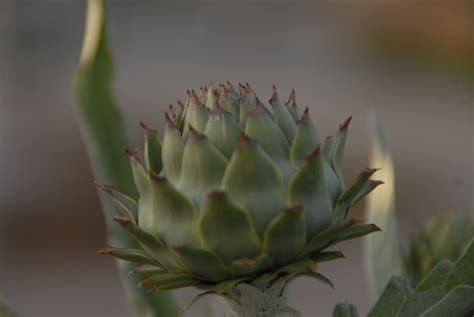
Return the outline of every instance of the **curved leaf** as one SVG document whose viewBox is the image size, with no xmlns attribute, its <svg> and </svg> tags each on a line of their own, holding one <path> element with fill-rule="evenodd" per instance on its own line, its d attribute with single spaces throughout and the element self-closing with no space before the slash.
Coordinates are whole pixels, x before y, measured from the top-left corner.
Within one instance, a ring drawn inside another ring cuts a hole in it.
<svg viewBox="0 0 474 317">
<path fill-rule="evenodd" d="M 95 179 L 101 183 L 111 184 L 120 191 L 134 198 L 138 197 L 127 160 L 123 153 L 123 146 L 127 144 L 125 124 L 112 96 L 112 86 L 113 66 L 107 38 L 104 2 L 103 0 L 88 0 L 86 27 L 80 61 L 74 80 L 74 91 L 76 98 L 76 114 L 88 152 Z M 140 315 L 153 315 L 178 316 L 178 311 L 172 298 L 168 294 L 160 293 L 151 296 L 136 287 L 137 277 L 126 274 L 133 266 L 127 263 L 119 262 L 122 278 L 128 282 L 124 284 L 136 311 Z M 125 247 L 135 247 L 135 242 L 129 236 L 113 223 L 112 217 L 116 212 L 114 207 L 105 196 L 101 194 L 101 202 L 108 230 L 108 240 L 110 244 Z"/>
</svg>

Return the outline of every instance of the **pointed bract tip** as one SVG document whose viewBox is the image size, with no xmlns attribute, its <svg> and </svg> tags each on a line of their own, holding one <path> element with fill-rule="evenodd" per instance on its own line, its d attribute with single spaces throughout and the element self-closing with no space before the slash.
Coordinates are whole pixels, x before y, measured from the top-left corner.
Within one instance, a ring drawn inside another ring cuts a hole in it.
<svg viewBox="0 0 474 317">
<path fill-rule="evenodd" d="M 243 148 L 247 146 L 250 146 L 256 144 L 256 142 L 255 140 L 251 138 L 243 132 L 240 134 L 239 141 L 236 145 L 235 150 L 238 151 Z"/>
<path fill-rule="evenodd" d="M 226 113 L 226 111 L 221 107 L 219 102 L 217 101 L 216 101 L 213 106 L 211 113 L 211 115 L 218 117 L 219 117 Z"/>
<path fill-rule="evenodd" d="M 175 129 L 177 129 L 177 127 L 174 121 L 166 111 L 165 113 L 165 119 L 167 127 Z"/>
<path fill-rule="evenodd" d="M 149 174 L 150 179 L 154 182 L 159 183 L 167 182 L 167 180 L 166 176 L 164 176 L 157 174 L 152 171 L 150 171 Z"/>
<path fill-rule="evenodd" d="M 376 231 L 380 231 L 381 232 L 382 231 L 381 228 L 374 224 L 371 224 L 371 225 L 375 232 Z"/>
<path fill-rule="evenodd" d="M 98 182 L 94 182 L 97 188 L 105 192 L 110 195 L 114 194 L 113 193 L 113 189 L 114 191 L 115 189 L 113 186 L 99 183 Z"/>
<path fill-rule="evenodd" d="M 252 139 L 247 135 L 243 132 L 240 134 L 239 141 L 240 142 L 251 142 Z"/>
<path fill-rule="evenodd" d="M 188 140 L 198 141 L 202 141 L 207 139 L 207 137 L 206 135 L 199 132 L 190 124 L 188 125 L 189 129 Z"/>
<path fill-rule="evenodd" d="M 109 254 L 111 250 L 109 249 L 111 248 L 104 248 L 97 250 L 96 253 L 99 254 Z"/>
<path fill-rule="evenodd" d="M 138 285 L 141 287 L 142 287 L 149 284 L 153 281 L 153 277 L 148 277 L 150 278 L 146 278 L 140 281 L 139 281 Z"/>
<path fill-rule="evenodd" d="M 273 103 L 279 100 L 278 95 L 277 90 L 275 85 L 273 85 L 272 94 L 271 98 L 269 100 L 270 103 L 273 107 Z"/>
<path fill-rule="evenodd" d="M 287 101 L 286 104 L 289 105 L 291 104 L 295 109 L 296 107 L 296 100 L 295 89 L 292 89 L 289 96 Z"/>
<path fill-rule="evenodd" d="M 301 117 L 301 118 L 296 121 L 296 124 L 300 124 L 305 123 L 309 120 L 309 108 L 307 107 L 306 106 L 302 116 Z"/>
<path fill-rule="evenodd" d="M 380 180 L 375 180 L 373 181 L 374 187 L 378 187 L 377 186 L 385 184 L 385 182 Z"/>
<path fill-rule="evenodd" d="M 352 115 L 348 117 L 340 126 L 340 130 L 344 130 L 347 129 L 352 119 Z"/>
<path fill-rule="evenodd" d="M 283 209 L 283 212 L 286 213 L 297 213 L 302 212 L 303 208 L 304 207 L 300 204 L 297 204 L 290 206 Z"/>
<path fill-rule="evenodd" d="M 113 220 L 121 225 L 125 225 L 132 224 L 132 222 L 130 218 L 123 216 L 117 215 L 112 217 Z"/>
<path fill-rule="evenodd" d="M 124 149 L 125 153 L 129 156 L 130 159 L 133 159 L 139 162 L 140 160 L 140 158 L 135 151 L 132 151 L 129 147 L 125 146 Z"/>
<path fill-rule="evenodd" d="M 185 107 L 185 105 L 179 100 L 177 100 L 177 103 L 180 108 L 181 111 L 183 111 Z"/>
<path fill-rule="evenodd" d="M 209 198 L 221 198 L 226 196 L 226 193 L 224 191 L 220 190 L 213 190 L 211 191 L 207 194 L 208 199 Z"/>
<path fill-rule="evenodd" d="M 186 251 L 186 247 L 184 246 L 173 246 L 171 247 L 174 251 L 179 253 L 184 251 L 185 249 Z"/>
<path fill-rule="evenodd" d="M 240 83 L 239 84 L 239 92 L 242 98 L 246 93 L 245 86 Z"/>
<path fill-rule="evenodd" d="M 157 133 L 157 130 L 151 128 L 142 121 L 140 121 L 140 125 L 142 129 L 147 133 L 145 134 L 150 134 Z M 170 107 L 171 108 L 172 108 L 171 104 Z"/>
<path fill-rule="evenodd" d="M 343 252 L 339 251 L 336 251 L 335 253 L 337 257 L 342 258 L 346 258 L 346 257 Z"/>
<path fill-rule="evenodd" d="M 240 258 L 242 259 L 238 260 L 241 264 L 246 265 L 254 265 L 257 261 L 256 259 L 248 258 Z"/>
<path fill-rule="evenodd" d="M 362 173 L 362 174 L 366 175 L 370 177 L 372 175 L 377 171 L 380 169 L 366 167 Z"/>
<path fill-rule="evenodd" d="M 304 160 L 309 160 L 313 159 L 317 157 L 321 154 L 321 145 L 319 144 L 313 148 L 305 157 Z"/>
<path fill-rule="evenodd" d="M 154 285 L 156 286 L 152 286 L 149 290 L 148 288 L 147 292 L 149 294 L 153 293 L 159 290 L 159 286 L 158 285 Z"/>
</svg>

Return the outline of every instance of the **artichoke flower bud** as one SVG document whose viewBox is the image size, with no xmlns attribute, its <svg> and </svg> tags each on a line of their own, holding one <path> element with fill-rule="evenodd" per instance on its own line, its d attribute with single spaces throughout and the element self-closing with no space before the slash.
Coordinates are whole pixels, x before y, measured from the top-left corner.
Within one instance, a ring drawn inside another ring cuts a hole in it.
<svg viewBox="0 0 474 317">
<path fill-rule="evenodd" d="M 263 316 L 258 314 L 265 311 L 268 317 L 293 310 L 285 305 L 286 288 L 293 279 L 305 275 L 331 285 L 328 279 L 316 271 L 317 263 L 342 258 L 342 252 L 327 249 L 337 243 L 362 236 L 378 230 L 377 226 L 347 219 L 349 209 L 382 182 L 369 180 L 375 169 L 366 169 L 347 189 L 342 178 L 341 166 L 350 118 L 343 123 L 335 136 L 328 138 L 325 144 L 321 144 L 307 108 L 300 114 L 292 91 L 287 102 L 282 104 L 274 85 L 269 105 L 265 105 L 256 95 L 248 83 L 238 85 L 238 90 L 229 82 L 218 85 L 212 82 L 208 87 L 201 87 L 198 94 L 193 90 L 188 90 L 186 102 L 171 108 L 165 115 L 166 120 L 162 142 L 158 137 L 157 132 L 142 123 L 145 134 L 143 157 L 132 151 L 128 151 L 134 179 L 140 196 L 138 203 L 105 185 L 99 186 L 111 196 L 120 214 L 113 219 L 138 241 L 141 248 L 136 250 L 109 248 L 100 251 L 122 259 L 135 262 L 139 265 L 133 273 L 143 275 L 141 286 L 153 291 L 159 289 L 172 289 L 191 286 L 204 290 L 206 294 L 218 294 L 227 298 L 239 316 Z"/>
</svg>

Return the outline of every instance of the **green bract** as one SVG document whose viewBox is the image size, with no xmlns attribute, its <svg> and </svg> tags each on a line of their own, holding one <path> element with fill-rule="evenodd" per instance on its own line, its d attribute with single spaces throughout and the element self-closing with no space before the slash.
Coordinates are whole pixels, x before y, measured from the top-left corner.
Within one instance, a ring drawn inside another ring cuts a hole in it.
<svg viewBox="0 0 474 317">
<path fill-rule="evenodd" d="M 366 169 L 347 189 L 342 178 L 341 165 L 350 118 L 341 125 L 338 133 L 321 146 L 307 108 L 301 115 L 296 107 L 294 90 L 286 103 L 280 102 L 275 87 L 268 107 L 260 101 L 248 84 L 239 85 L 239 92 L 229 83 L 218 86 L 212 83 L 207 87 L 202 87 L 199 93 L 188 91 L 188 100 L 184 105 L 180 103 L 166 114 L 166 124 L 162 142 L 155 131 L 145 126 L 145 146 L 142 157 L 135 151 L 128 151 L 135 181 L 140 197 L 138 203 L 106 186 L 100 186 L 110 193 L 121 214 L 114 218 L 142 245 L 138 250 L 108 248 L 100 251 L 122 259 L 143 264 L 134 271 L 145 275 L 141 284 L 152 290 L 194 286 L 206 290 L 206 294 L 218 293 L 227 297 L 240 316 L 252 316 L 265 311 L 268 316 L 291 309 L 284 306 L 284 290 L 290 281 L 299 275 L 308 275 L 330 284 L 324 276 L 314 272 L 316 263 L 344 257 L 340 251 L 324 251 L 336 243 L 368 234 L 379 229 L 374 225 L 345 219 L 350 208 L 382 182 L 369 180 L 375 169 Z M 273 300 L 258 300 L 263 295 Z"/>
</svg>

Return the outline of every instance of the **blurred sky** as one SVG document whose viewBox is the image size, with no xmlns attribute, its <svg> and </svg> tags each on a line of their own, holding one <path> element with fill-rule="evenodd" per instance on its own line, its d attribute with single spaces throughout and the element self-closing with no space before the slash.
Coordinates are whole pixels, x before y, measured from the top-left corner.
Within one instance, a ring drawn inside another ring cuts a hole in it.
<svg viewBox="0 0 474 317">
<path fill-rule="evenodd" d="M 343 171 L 349 183 L 367 165 L 369 112 L 375 108 L 392 145 L 396 168 L 397 204 L 404 243 L 427 215 L 449 207 L 465 212 L 474 212 L 473 75 L 459 69 L 473 65 L 445 67 L 456 55 L 445 54 L 444 59 L 436 60 L 436 46 L 431 45 L 415 59 L 382 56 L 373 35 L 383 36 L 379 22 L 387 12 L 399 12 L 390 18 L 401 25 L 423 21 L 424 25 L 452 26 L 448 12 L 439 1 L 411 7 L 399 0 L 376 6 L 373 2 L 257 2 L 229 1 L 219 3 L 130 1 L 109 1 L 109 32 L 116 64 L 116 96 L 127 118 L 133 145 L 141 147 L 142 136 L 138 123 L 141 119 L 161 131 L 164 110 L 178 99 L 184 100 L 186 88 L 195 88 L 212 80 L 249 81 L 263 101 L 269 99 L 272 84 L 276 84 L 282 97 L 295 87 L 299 106 L 308 106 L 320 136 L 332 135 L 347 116 L 353 114 Z M 112 260 L 95 254 L 95 250 L 105 245 L 104 225 L 86 155 L 72 111 L 71 79 L 79 57 L 83 31 L 85 2 L 52 0 L 36 1 L 0 0 L 0 221 L 0 291 L 26 316 L 44 317 L 67 316 L 129 316 Z M 310 280 L 297 281 L 292 289 L 291 303 L 307 316 L 327 316 L 336 302 L 348 299 L 357 305 L 362 315 L 368 311 L 369 304 L 363 272 L 360 242 L 349 242 L 342 247 L 348 259 L 320 267 L 333 280 L 337 289 L 331 290 Z M 454 32 L 472 40 L 472 21 L 462 10 L 472 10 L 466 6 L 453 9 L 465 18 Z M 205 300 L 188 315 L 196 317 L 206 304 Z M 180 292 L 180 301 L 189 300 L 193 291 Z M 430 37 L 429 28 L 415 43 Z M 438 47 L 452 47 L 449 40 Z M 462 52 L 472 57 L 472 50 Z"/>
</svg>

